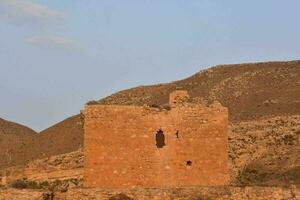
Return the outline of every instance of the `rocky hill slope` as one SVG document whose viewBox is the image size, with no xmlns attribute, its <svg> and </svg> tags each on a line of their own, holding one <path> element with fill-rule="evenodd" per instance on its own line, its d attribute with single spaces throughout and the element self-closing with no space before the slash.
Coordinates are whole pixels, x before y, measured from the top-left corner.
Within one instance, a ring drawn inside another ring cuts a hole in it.
<svg viewBox="0 0 300 200">
<path fill-rule="evenodd" d="M 83 130 L 82 125 L 81 115 L 76 115 L 65 120 L 45 130 L 38 134 L 32 130 L 24 126 L 14 123 L 3 120 L 0 120 L 0 145 L 1 149 L 0 154 L 0 169 L 2 169 L 11 166 L 24 164 L 35 159 L 40 158 L 48 157 L 54 155 L 61 154 L 78 150 L 82 146 L 83 142 Z"/>
<path fill-rule="evenodd" d="M 263 119 L 244 121 L 230 124 L 229 133 L 229 138 L 228 142 L 229 146 L 229 159 L 231 163 L 231 181 L 233 185 L 277 186 L 296 185 L 300 185 L 300 159 L 299 155 L 300 151 L 300 115 L 292 115 L 290 116 L 285 116 L 267 117 Z"/>
<path fill-rule="evenodd" d="M 229 108 L 230 121 L 236 121 L 254 119 L 258 119 L 264 116 L 273 116 L 289 114 L 296 114 L 300 113 L 300 61 L 293 61 L 289 62 L 275 62 L 229 65 L 220 65 L 200 72 L 186 79 L 169 83 L 150 86 L 144 86 L 122 91 L 96 102 L 103 104 L 112 104 L 141 105 L 145 104 L 152 105 L 162 105 L 167 103 L 169 93 L 177 88 L 187 89 L 191 97 L 195 98 L 199 98 L 204 101 L 212 102 L 214 100 L 219 100 L 225 106 Z"/>
<path fill-rule="evenodd" d="M 0 168 L 3 167 L 10 165 L 20 164 L 24 162 L 23 160 L 29 160 L 31 159 L 30 155 L 28 155 L 22 150 L 31 148 L 27 145 L 37 136 L 36 132 L 29 128 L 19 124 L 5 120 L 0 118 Z M 22 160 L 20 163 L 20 159 Z"/>
<path fill-rule="evenodd" d="M 61 154 L 69 152 L 78 150 L 79 148 L 83 147 L 83 121 L 81 115 L 75 115 L 41 132 L 40 132 L 39 136 L 35 142 L 35 145 L 39 145 L 36 150 L 43 152 L 44 156 L 41 157 L 47 157 L 53 155 Z"/>
</svg>

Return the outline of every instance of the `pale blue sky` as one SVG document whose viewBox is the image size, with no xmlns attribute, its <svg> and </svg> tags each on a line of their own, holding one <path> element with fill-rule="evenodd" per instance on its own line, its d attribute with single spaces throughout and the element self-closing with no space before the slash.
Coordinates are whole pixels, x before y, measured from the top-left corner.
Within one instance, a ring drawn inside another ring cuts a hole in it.
<svg viewBox="0 0 300 200">
<path fill-rule="evenodd" d="M 231 0 L 150 0 L 15 0 L 0 0 L 0 117 L 27 125 L 36 130 L 41 130 L 78 112 L 88 100 L 99 99 L 120 90 L 136 86 L 170 81 L 186 77 L 202 69 L 216 64 L 250 62 L 276 60 L 292 60 L 300 58 L 300 21 L 300 0 L 253 0 L 249 1 Z"/>
</svg>

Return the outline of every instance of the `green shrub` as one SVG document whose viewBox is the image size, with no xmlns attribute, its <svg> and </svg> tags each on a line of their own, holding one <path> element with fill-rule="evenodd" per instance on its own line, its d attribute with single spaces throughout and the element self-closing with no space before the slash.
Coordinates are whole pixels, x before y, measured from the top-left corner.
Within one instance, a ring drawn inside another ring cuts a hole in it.
<svg viewBox="0 0 300 200">
<path fill-rule="evenodd" d="M 296 144 L 296 142 L 299 136 L 297 135 L 284 135 L 283 140 L 285 145 L 292 145 Z"/>
<path fill-rule="evenodd" d="M 203 194 L 199 194 L 195 196 L 190 198 L 189 200 L 211 200 L 213 199 L 209 196 L 207 196 Z"/>
<path fill-rule="evenodd" d="M 94 100 L 91 101 L 87 102 L 86 105 L 98 105 L 100 103 Z"/>
<path fill-rule="evenodd" d="M 39 183 L 40 188 L 44 189 L 48 189 L 50 184 L 49 183 L 48 181 L 44 181 Z"/>
<path fill-rule="evenodd" d="M 26 180 L 27 179 L 23 179 L 21 180 L 17 180 L 13 181 L 10 185 L 10 187 L 18 189 L 41 189 L 43 188 L 41 184 L 39 182 Z"/>
<path fill-rule="evenodd" d="M 160 105 L 156 104 L 151 104 L 150 107 L 155 108 L 160 108 Z"/>
<path fill-rule="evenodd" d="M 26 188 L 29 189 L 41 189 L 41 187 L 39 183 L 35 181 L 27 181 L 27 185 Z"/>
<path fill-rule="evenodd" d="M 27 186 L 27 182 L 24 180 L 16 180 L 14 181 L 9 185 L 13 188 L 20 189 L 25 189 Z"/>
<path fill-rule="evenodd" d="M 109 198 L 109 200 L 133 200 L 133 199 L 122 193 L 115 195 Z"/>
</svg>

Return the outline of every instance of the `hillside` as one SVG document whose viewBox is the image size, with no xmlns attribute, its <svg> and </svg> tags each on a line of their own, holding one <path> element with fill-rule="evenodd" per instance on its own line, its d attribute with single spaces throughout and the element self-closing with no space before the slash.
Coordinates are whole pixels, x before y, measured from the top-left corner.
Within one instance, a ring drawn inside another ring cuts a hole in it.
<svg viewBox="0 0 300 200">
<path fill-rule="evenodd" d="M 19 164 L 23 163 L 25 159 L 26 160 L 30 160 L 31 159 L 30 155 L 26 155 L 26 153 L 22 150 L 30 148 L 29 144 L 36 136 L 36 132 L 29 128 L 25 126 L 12 122 L 5 120 L 0 118 L 0 145 L 1 149 L 0 154 L 1 159 L 0 160 L 0 168 L 4 166 Z"/>
<path fill-rule="evenodd" d="M 233 184 L 244 185 L 270 185 L 283 186 L 290 184 L 300 185 L 300 160 L 299 156 L 300 150 L 300 115 L 293 115 L 289 116 L 284 116 L 268 117 L 264 119 L 244 121 L 231 124 L 229 130 L 229 158 L 231 162 L 231 179 Z"/>
<path fill-rule="evenodd" d="M 37 134 L 32 130 L 26 127 L 10 122 L 3 120 L 0 121 L 0 144 L 1 148 L 0 155 L 2 159 L 0 161 L 0 169 L 9 166 L 23 164 L 34 159 L 47 157 L 53 155 L 61 154 L 77 150 L 82 147 L 83 139 L 83 133 L 81 117 L 80 115 L 76 115 L 65 120 Z"/>
<path fill-rule="evenodd" d="M 194 100 L 208 103 L 218 99 L 225 106 L 229 108 L 230 129 L 229 134 L 229 154 L 232 167 L 232 183 L 248 185 L 255 184 L 267 185 L 292 183 L 300 184 L 300 161 L 298 157 L 300 151 L 299 147 L 300 115 L 300 61 L 291 61 L 289 62 L 275 62 L 229 65 L 222 65 L 198 72 L 189 78 L 169 83 L 150 86 L 143 86 L 121 91 L 98 101 L 93 101 L 89 103 L 133 105 L 142 105 L 146 104 L 155 106 L 167 104 L 169 93 L 177 88 L 186 89 Z M 52 127 L 45 130 L 39 135 L 29 140 L 21 140 L 24 144 L 22 150 L 10 149 L 11 154 L 18 158 L 18 162 L 23 163 L 31 157 L 38 158 L 74 151 L 83 145 L 83 124 L 81 116 L 77 115 L 59 123 Z M 5 158 L 1 165 L 11 165 Z M 4 157 L 8 155 L 1 153 Z"/>
<path fill-rule="evenodd" d="M 292 61 L 290 62 L 275 62 L 229 65 L 220 65 L 200 72 L 186 79 L 170 83 L 151 86 L 144 86 L 122 91 L 98 101 L 98 103 L 105 104 L 112 104 L 141 105 L 145 104 L 152 105 L 162 105 L 167 103 L 169 93 L 177 88 L 187 89 L 192 98 L 203 98 L 204 101 L 210 102 L 214 100 L 219 100 L 225 106 L 229 108 L 230 121 L 236 121 L 253 119 L 257 119 L 266 116 L 274 116 L 288 114 L 295 114 L 300 113 L 300 61 Z"/>
<path fill-rule="evenodd" d="M 37 147 L 37 150 L 41 151 L 47 156 L 60 154 L 69 152 L 77 150 L 83 146 L 83 123 L 81 115 L 75 115 L 41 132 L 36 143 L 40 145 L 40 147 Z"/>
</svg>

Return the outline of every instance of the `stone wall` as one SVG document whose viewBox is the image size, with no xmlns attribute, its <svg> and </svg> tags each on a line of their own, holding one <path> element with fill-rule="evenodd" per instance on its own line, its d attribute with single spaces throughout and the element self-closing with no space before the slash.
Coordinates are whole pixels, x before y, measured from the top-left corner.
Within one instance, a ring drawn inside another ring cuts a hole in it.
<svg viewBox="0 0 300 200">
<path fill-rule="evenodd" d="M 229 178 L 228 174 L 227 159 L 227 137 L 228 111 L 217 102 L 208 107 L 202 105 L 183 102 L 182 100 L 186 99 L 186 93 L 177 91 L 176 94 L 171 94 L 171 110 L 167 110 L 159 108 L 129 106 L 107 105 L 87 105 L 84 110 L 85 120 L 85 159 L 84 184 L 89 187 L 124 188 L 139 186 L 147 187 L 166 186 L 217 185 L 222 185 L 227 184 Z"/>
</svg>

